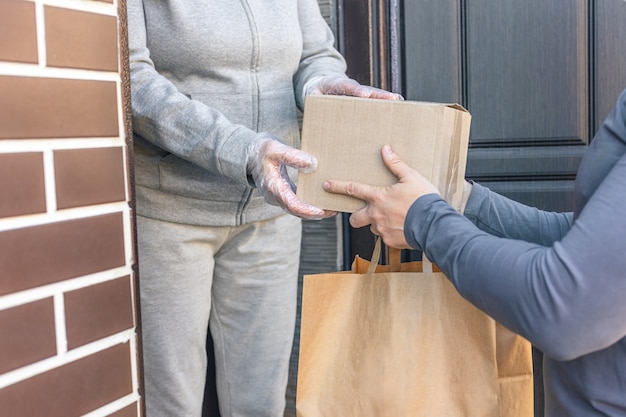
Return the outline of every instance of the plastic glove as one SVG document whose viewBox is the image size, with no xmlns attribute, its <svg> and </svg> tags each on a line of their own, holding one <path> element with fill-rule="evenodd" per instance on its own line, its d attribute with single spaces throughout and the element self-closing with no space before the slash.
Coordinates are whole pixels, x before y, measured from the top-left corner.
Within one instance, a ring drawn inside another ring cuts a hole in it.
<svg viewBox="0 0 626 417">
<path fill-rule="evenodd" d="M 342 95 L 366 98 L 372 98 L 394 100 L 405 100 L 401 95 L 377 88 L 360 84 L 355 80 L 346 77 L 336 76 L 319 76 L 311 79 L 305 84 L 304 91 L 305 96 L 317 94 L 332 95 Z"/>
<path fill-rule="evenodd" d="M 287 146 L 277 139 L 269 136 L 255 144 L 247 164 L 247 169 L 260 193 L 267 203 L 279 206 L 289 213 L 305 219 L 320 219 L 336 215 L 335 211 L 326 211 L 298 200 L 295 194 L 296 187 L 289 177 L 287 170 L 287 165 L 306 173 L 313 172 L 317 167 L 317 161 L 315 157 L 303 151 Z"/>
</svg>

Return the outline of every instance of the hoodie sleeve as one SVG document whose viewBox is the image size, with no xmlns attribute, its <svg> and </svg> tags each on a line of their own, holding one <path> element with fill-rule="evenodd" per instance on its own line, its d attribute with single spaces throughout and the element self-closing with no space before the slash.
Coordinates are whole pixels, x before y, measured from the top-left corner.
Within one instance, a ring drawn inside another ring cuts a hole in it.
<svg viewBox="0 0 626 417">
<path fill-rule="evenodd" d="M 134 132 L 159 147 L 212 172 L 228 177 L 249 186 L 246 170 L 246 163 L 251 152 L 251 145 L 259 139 L 257 133 L 240 125 L 231 123 L 222 113 L 184 95 L 167 79 L 158 73 L 152 60 L 147 45 L 144 9 L 142 0 L 128 0 L 127 7 L 129 35 L 129 60 L 131 83 L 131 97 Z"/>
<path fill-rule="evenodd" d="M 303 51 L 299 67 L 294 77 L 294 86 L 297 103 L 300 109 L 304 109 L 304 85 L 313 78 L 320 76 L 338 76 L 348 78 L 346 74 L 346 62 L 334 45 L 335 39 L 333 34 L 320 12 L 319 6 L 316 0 L 298 0 L 298 12 L 303 41 Z"/>
</svg>

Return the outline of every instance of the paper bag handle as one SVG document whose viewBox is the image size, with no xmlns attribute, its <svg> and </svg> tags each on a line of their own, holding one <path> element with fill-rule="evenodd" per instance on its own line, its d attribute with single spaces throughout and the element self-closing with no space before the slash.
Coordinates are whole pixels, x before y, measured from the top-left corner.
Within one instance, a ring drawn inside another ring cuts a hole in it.
<svg viewBox="0 0 626 417">
<path fill-rule="evenodd" d="M 390 272 L 397 272 L 401 270 L 401 249 L 391 248 L 387 247 L 388 252 L 387 253 L 389 268 Z M 380 260 L 382 249 L 382 239 L 379 237 L 377 237 L 368 269 L 367 273 L 370 274 L 375 272 L 376 267 L 380 264 Z"/>
<path fill-rule="evenodd" d="M 381 238 L 377 236 L 375 243 L 372 255 L 369 266 L 368 267 L 367 274 L 373 274 L 380 261 L 381 249 Z"/>
<path fill-rule="evenodd" d="M 375 272 L 376 267 L 379 265 L 382 248 L 382 238 L 377 237 L 368 269 L 366 274 L 371 274 Z M 400 270 L 400 249 L 389 248 L 389 255 L 392 273 Z M 422 272 L 429 273 L 433 273 L 433 266 L 431 261 L 426 256 L 424 252 L 422 252 Z"/>
<path fill-rule="evenodd" d="M 390 272 L 397 272 L 401 271 L 401 249 L 386 247 L 387 251 L 387 262 L 390 268 Z"/>
<path fill-rule="evenodd" d="M 433 271 L 433 267 L 432 263 L 426 256 L 424 252 L 422 252 L 422 272 L 427 273 L 432 273 Z"/>
</svg>

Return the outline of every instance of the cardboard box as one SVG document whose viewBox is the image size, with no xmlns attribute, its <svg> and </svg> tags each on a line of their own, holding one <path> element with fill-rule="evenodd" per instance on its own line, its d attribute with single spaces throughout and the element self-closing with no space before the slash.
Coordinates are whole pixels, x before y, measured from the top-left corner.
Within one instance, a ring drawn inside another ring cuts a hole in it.
<svg viewBox="0 0 626 417">
<path fill-rule="evenodd" d="M 395 101 L 338 96 L 309 96 L 306 100 L 303 122 L 301 149 L 318 158 L 318 169 L 311 174 L 298 173 L 297 195 L 300 200 L 324 209 L 351 213 L 364 206 L 364 202 L 352 197 L 327 193 L 322 189 L 323 181 L 330 179 L 351 181 L 377 185 L 390 185 L 397 182 L 397 178 L 388 171 L 381 158 L 381 147 L 388 142 L 401 158 L 437 186 L 442 196 L 455 207 L 459 207 L 465 174 L 471 115 L 461 106 L 454 104 L 408 101 Z"/>
</svg>

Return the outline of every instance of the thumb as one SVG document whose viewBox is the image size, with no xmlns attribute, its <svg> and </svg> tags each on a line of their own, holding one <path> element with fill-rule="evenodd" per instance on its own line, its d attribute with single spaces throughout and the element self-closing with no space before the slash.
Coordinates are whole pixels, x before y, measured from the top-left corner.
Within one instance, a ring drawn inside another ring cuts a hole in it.
<svg viewBox="0 0 626 417">
<path fill-rule="evenodd" d="M 386 144 L 382 148 L 381 152 L 383 161 L 387 167 L 398 179 L 401 182 L 403 178 L 409 175 L 413 170 L 413 169 L 404 162 L 400 158 L 392 149 L 390 145 Z"/>
<path fill-rule="evenodd" d="M 318 163 L 316 158 L 312 155 L 306 152 L 296 149 L 294 149 L 284 154 L 283 164 L 293 167 L 304 173 L 311 173 L 317 169 Z"/>
<path fill-rule="evenodd" d="M 286 145 L 277 141 L 271 145 L 274 145 L 273 155 L 272 159 L 273 159 L 280 164 L 289 166 L 297 169 L 305 173 L 311 173 L 317 169 L 317 159 L 312 155 L 306 152 Z"/>
</svg>

